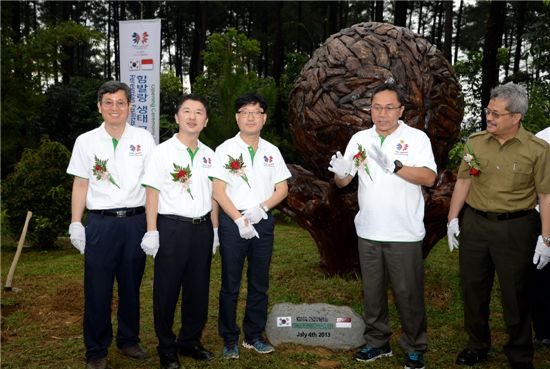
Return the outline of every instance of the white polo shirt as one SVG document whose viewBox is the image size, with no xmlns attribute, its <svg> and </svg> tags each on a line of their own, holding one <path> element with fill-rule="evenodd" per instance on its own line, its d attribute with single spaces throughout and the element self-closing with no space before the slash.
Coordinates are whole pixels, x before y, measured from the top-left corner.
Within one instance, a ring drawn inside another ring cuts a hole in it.
<svg viewBox="0 0 550 369">
<path fill-rule="evenodd" d="M 192 157 L 191 150 L 178 139 L 176 135 L 157 146 L 154 150 L 142 181 L 143 185 L 152 187 L 159 190 L 158 214 L 177 215 L 192 218 L 203 216 L 212 210 L 212 185 L 208 175 L 214 159 L 214 151 L 199 141 L 197 149 Z"/>
<path fill-rule="evenodd" d="M 549 143 L 550 143 L 550 127 L 548 127 L 540 131 L 536 134 L 536 136 L 544 140 Z"/>
<path fill-rule="evenodd" d="M 234 137 L 227 140 L 216 148 L 214 163 L 209 173 L 210 177 L 219 179 L 226 183 L 226 193 L 238 210 L 245 210 L 257 205 L 271 197 L 274 192 L 276 184 L 288 179 L 291 175 L 278 148 L 264 139 L 260 138 L 257 150 L 252 160 L 251 149 L 241 138 L 239 133 Z M 230 165 L 231 158 L 238 159 L 242 156 L 243 166 L 239 171 L 225 168 Z"/>
<path fill-rule="evenodd" d="M 155 145 L 152 135 L 145 129 L 133 127 L 126 123 L 125 129 L 115 148 L 113 139 L 105 129 L 105 122 L 100 127 L 82 134 L 76 139 L 69 165 L 66 173 L 89 180 L 86 201 L 86 208 L 90 210 L 98 210 L 144 206 L 145 202 L 145 191 L 141 184 L 141 180 L 147 162 Z"/>
<path fill-rule="evenodd" d="M 359 168 L 354 163 L 351 175 L 359 174 L 358 200 L 360 209 L 355 218 L 356 231 L 359 237 L 376 241 L 386 241 L 413 242 L 423 240 L 425 233 L 423 221 L 424 215 L 424 200 L 420 185 L 413 184 L 392 173 L 387 173 L 376 164 L 370 157 L 368 148 L 374 145 L 381 146 L 381 139 L 374 127 L 357 133 L 352 138 L 347 146 L 344 157 L 352 160 L 359 150 L 359 143 L 366 151 L 368 168 L 370 173 L 370 178 L 362 164 Z M 391 161 L 398 160 L 407 166 L 426 167 L 437 173 L 437 168 L 431 147 L 430 141 L 426 134 L 420 130 L 411 127 L 399 120 L 399 127 L 391 134 L 386 137 L 381 148 Z"/>
</svg>

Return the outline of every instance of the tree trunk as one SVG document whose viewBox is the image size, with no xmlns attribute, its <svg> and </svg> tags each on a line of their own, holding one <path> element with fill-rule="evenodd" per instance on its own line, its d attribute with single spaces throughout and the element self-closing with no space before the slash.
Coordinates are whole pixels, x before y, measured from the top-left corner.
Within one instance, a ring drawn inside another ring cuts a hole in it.
<svg viewBox="0 0 550 369">
<path fill-rule="evenodd" d="M 419 5 L 418 20 L 418 24 L 417 33 L 421 35 L 423 35 L 423 26 L 424 22 L 423 15 L 423 8 L 424 2 L 422 1 L 421 0 Z M 421 32 L 422 30 L 422 34 Z"/>
<path fill-rule="evenodd" d="M 398 26 L 406 27 L 407 12 L 408 6 L 408 1 L 404 1 L 394 0 L 394 24 Z"/>
<path fill-rule="evenodd" d="M 506 1 L 491 1 L 487 23 L 487 29 L 484 44 L 482 67 L 481 102 L 482 107 L 487 106 L 490 96 L 490 90 L 498 84 L 498 77 L 499 67 L 497 61 L 498 48 L 501 46 L 506 14 Z M 482 113 L 481 126 L 482 131 L 486 129 L 486 122 L 485 115 Z"/>
<path fill-rule="evenodd" d="M 375 21 L 378 22 L 384 22 L 383 12 L 384 10 L 384 1 L 382 0 L 377 0 L 375 6 Z"/>
<path fill-rule="evenodd" d="M 452 44 L 453 22 L 453 1 L 447 1 L 444 3 L 445 13 L 445 18 L 444 35 L 445 35 L 444 39 L 443 52 L 444 55 L 451 64 L 452 60 Z"/>
<path fill-rule="evenodd" d="M 194 20 L 195 26 L 193 32 L 193 38 L 189 74 L 191 85 L 195 82 L 196 78 L 202 73 L 203 69 L 202 51 L 204 47 L 206 39 L 207 23 L 207 8 L 208 2 L 198 1 L 193 2 L 194 16 Z"/>
<path fill-rule="evenodd" d="M 525 27 L 525 21 L 527 10 L 528 3 L 524 1 L 517 2 L 518 12 L 516 18 L 516 46 L 514 56 L 514 62 L 513 71 L 514 75 L 518 73 L 520 68 L 520 63 L 522 51 L 522 40 Z"/>
<path fill-rule="evenodd" d="M 464 1 L 465 0 L 460 0 L 459 10 L 458 15 L 456 28 L 455 49 L 453 63 L 454 65 L 457 61 L 458 53 L 460 38 L 460 32 L 462 24 L 461 25 L 463 9 Z"/>
</svg>

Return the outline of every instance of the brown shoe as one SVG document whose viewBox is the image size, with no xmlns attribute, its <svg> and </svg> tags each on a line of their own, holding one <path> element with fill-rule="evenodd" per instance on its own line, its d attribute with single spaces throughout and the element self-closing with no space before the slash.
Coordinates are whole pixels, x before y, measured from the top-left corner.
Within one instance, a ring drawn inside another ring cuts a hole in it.
<svg viewBox="0 0 550 369">
<path fill-rule="evenodd" d="M 118 352 L 125 356 L 138 360 L 144 360 L 148 358 L 149 354 L 141 348 L 139 344 L 135 344 L 135 345 L 122 348 L 118 348 Z"/>
<path fill-rule="evenodd" d="M 86 369 L 109 369 L 111 368 L 107 366 L 107 358 L 105 357 L 103 358 L 95 359 L 88 361 L 86 365 Z"/>
</svg>

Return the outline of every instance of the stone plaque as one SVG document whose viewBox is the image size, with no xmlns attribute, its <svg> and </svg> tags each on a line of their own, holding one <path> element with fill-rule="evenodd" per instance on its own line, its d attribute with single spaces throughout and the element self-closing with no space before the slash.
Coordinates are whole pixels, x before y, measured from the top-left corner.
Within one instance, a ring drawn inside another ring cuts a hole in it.
<svg viewBox="0 0 550 369">
<path fill-rule="evenodd" d="M 293 343 L 311 346 L 321 346 L 336 351 L 349 350 L 364 345 L 365 341 L 363 337 L 365 326 L 363 319 L 348 306 L 336 306 L 322 303 L 310 304 L 296 304 L 283 303 L 274 305 L 267 321 L 266 328 L 266 335 L 271 344 L 276 345 L 283 343 Z"/>
</svg>

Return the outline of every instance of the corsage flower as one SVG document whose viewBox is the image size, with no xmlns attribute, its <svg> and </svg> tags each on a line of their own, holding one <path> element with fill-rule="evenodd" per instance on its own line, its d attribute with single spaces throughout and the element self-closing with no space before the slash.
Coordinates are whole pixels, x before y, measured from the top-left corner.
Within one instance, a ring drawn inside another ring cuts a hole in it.
<svg viewBox="0 0 550 369">
<path fill-rule="evenodd" d="M 118 188 L 121 189 L 115 181 L 113 177 L 107 169 L 107 163 L 108 159 L 104 160 L 99 159 L 96 155 L 94 155 L 94 159 L 95 161 L 94 165 L 92 169 L 93 173 L 97 180 L 104 180 L 108 181 L 113 184 Z"/>
<path fill-rule="evenodd" d="M 175 163 L 173 163 L 174 168 L 174 172 L 170 173 L 173 181 L 181 183 L 183 189 L 187 191 L 193 200 L 194 200 L 193 196 L 191 192 L 190 184 L 191 182 L 192 172 L 189 166 L 184 167 L 180 166 Z"/>
<path fill-rule="evenodd" d="M 230 173 L 237 175 L 243 179 L 249 187 L 250 189 L 251 187 L 248 180 L 248 179 L 244 170 L 245 166 L 243 159 L 242 154 L 237 158 L 233 158 L 232 156 L 228 155 L 228 162 L 224 166 L 225 169 L 229 170 Z"/>
<path fill-rule="evenodd" d="M 466 146 L 468 152 L 464 155 L 463 159 L 467 164 L 469 167 L 469 175 L 472 176 L 476 177 L 480 175 L 482 171 L 480 163 L 478 159 L 472 149 L 467 143 Z"/>
<path fill-rule="evenodd" d="M 361 144 L 358 144 L 358 151 L 353 157 L 353 161 L 355 166 L 358 168 L 362 166 L 364 167 L 365 171 L 371 180 L 372 182 L 372 178 L 367 164 L 366 157 L 366 152 L 364 148 L 363 148 Z"/>
</svg>

